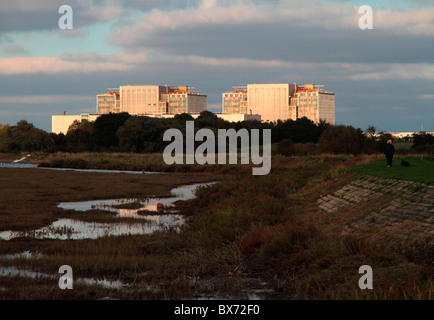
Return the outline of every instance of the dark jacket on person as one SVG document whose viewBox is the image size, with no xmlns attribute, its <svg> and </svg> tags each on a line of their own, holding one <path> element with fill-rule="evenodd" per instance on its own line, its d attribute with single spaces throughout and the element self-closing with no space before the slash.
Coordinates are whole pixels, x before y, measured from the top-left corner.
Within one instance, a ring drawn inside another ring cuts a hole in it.
<svg viewBox="0 0 434 320">
<path fill-rule="evenodd" d="M 393 144 L 388 143 L 388 145 L 387 143 L 384 149 L 384 152 L 386 156 L 393 156 L 395 152 L 395 148 L 394 148 Z"/>
</svg>

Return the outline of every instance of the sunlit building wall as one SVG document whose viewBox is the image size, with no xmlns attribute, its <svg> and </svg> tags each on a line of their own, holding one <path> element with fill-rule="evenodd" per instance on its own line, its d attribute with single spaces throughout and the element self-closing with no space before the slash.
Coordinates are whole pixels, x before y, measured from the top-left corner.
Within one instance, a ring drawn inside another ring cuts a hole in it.
<svg viewBox="0 0 434 320">
<path fill-rule="evenodd" d="M 81 121 L 86 120 L 91 122 L 95 121 L 98 117 L 100 115 L 88 114 L 82 114 L 80 115 L 52 115 L 52 132 L 57 134 L 61 134 L 62 133 L 66 135 L 70 126 L 76 121 L 83 122 Z"/>
<path fill-rule="evenodd" d="M 247 87 L 247 92 L 248 108 L 252 110 L 252 113 L 260 115 L 263 121 L 272 122 L 279 120 L 286 121 L 289 117 L 290 98 L 294 93 L 296 85 L 294 84 L 249 84 Z"/>
<path fill-rule="evenodd" d="M 325 92 L 324 90 L 316 88 L 313 84 L 309 84 L 299 88 L 294 96 L 298 109 L 298 118 L 306 117 L 316 123 L 318 123 L 322 120 L 334 125 L 335 123 L 335 93 Z"/>
<path fill-rule="evenodd" d="M 203 111 L 207 110 L 207 96 L 194 93 L 184 92 L 186 93 L 172 93 L 168 94 L 168 105 L 167 112 L 170 114 L 193 113 L 199 113 Z"/>
<path fill-rule="evenodd" d="M 96 97 L 96 104 L 97 104 L 96 108 L 97 114 L 119 113 L 120 111 L 120 96 L 119 91 L 109 91 L 108 93 L 102 94 L 98 94 Z"/>
<path fill-rule="evenodd" d="M 127 112 L 131 114 L 137 114 L 142 115 L 151 114 L 166 113 L 166 103 L 160 103 L 163 94 L 167 93 L 167 87 L 163 86 L 154 85 L 138 86 L 133 86 L 129 85 L 127 86 L 120 86 L 120 112 Z"/>
<path fill-rule="evenodd" d="M 227 92 L 222 94 L 222 114 L 248 114 L 252 113 L 248 110 L 247 97 L 247 90 L 235 90 L 232 92 Z"/>
</svg>

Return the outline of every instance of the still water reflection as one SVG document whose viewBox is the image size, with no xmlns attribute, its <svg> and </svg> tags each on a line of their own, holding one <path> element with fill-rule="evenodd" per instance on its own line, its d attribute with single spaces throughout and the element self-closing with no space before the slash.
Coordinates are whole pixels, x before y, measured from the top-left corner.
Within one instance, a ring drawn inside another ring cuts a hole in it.
<svg viewBox="0 0 434 320">
<path fill-rule="evenodd" d="M 126 222 L 112 223 L 86 222 L 70 219 L 61 219 L 54 222 L 50 225 L 36 230 L 28 231 L 6 231 L 0 232 L 0 239 L 4 240 L 8 240 L 19 237 L 30 237 L 40 239 L 74 240 L 87 239 L 94 239 L 106 236 L 149 234 L 158 230 L 169 228 L 178 229 L 185 221 L 185 217 L 174 213 L 173 206 L 175 201 L 193 199 L 196 189 L 201 186 L 206 186 L 216 182 L 202 183 L 173 188 L 171 192 L 174 197 L 166 198 L 154 198 L 145 200 L 129 199 L 122 199 L 76 202 L 65 202 L 58 205 L 60 208 L 80 211 L 85 211 L 96 209 L 115 212 L 117 217 L 122 218 L 126 217 L 138 219 L 137 223 Z M 158 214 L 157 209 L 157 203 L 162 203 L 168 210 L 169 214 Z M 137 204 L 137 209 L 121 209 L 116 206 L 132 203 Z M 149 212 L 152 214 L 144 214 L 141 212 Z"/>
</svg>

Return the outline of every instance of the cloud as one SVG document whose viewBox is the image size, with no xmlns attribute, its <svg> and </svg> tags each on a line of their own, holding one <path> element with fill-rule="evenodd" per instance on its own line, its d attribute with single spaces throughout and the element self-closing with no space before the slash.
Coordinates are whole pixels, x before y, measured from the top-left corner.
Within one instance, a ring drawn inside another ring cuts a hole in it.
<svg viewBox="0 0 434 320">
<path fill-rule="evenodd" d="M 157 61 L 161 61 L 160 56 L 154 53 L 151 54 L 145 50 L 134 52 L 128 52 L 123 50 L 114 54 L 102 54 L 95 52 L 73 53 L 64 52 L 59 56 L 23 57 L 0 58 L 0 74 L 54 74 L 63 73 L 86 74 L 95 72 L 99 73 L 103 73 L 115 71 L 127 71 L 136 69 L 140 69 Z M 166 59 L 172 59 L 170 56 Z"/>
<path fill-rule="evenodd" d="M 36 104 L 44 103 L 67 102 L 88 101 L 90 97 L 89 96 L 69 95 L 28 95 L 24 96 L 1 96 L 0 104 L 5 103 L 25 103 Z"/>
<path fill-rule="evenodd" d="M 374 13 L 374 28 L 386 29 L 396 33 L 402 34 L 434 36 L 434 7 L 425 8 L 398 10 L 389 9 L 377 10 Z"/>
<path fill-rule="evenodd" d="M 109 0 L 102 1 L 86 0 L 71 0 L 67 2 L 60 0 L 48 0 L 38 1 L 16 0 L 12 1 L 0 0 L 0 30 L 5 31 L 22 31 L 51 30 L 58 29 L 58 21 L 62 15 L 58 13 L 59 7 L 66 4 L 72 7 L 73 13 L 74 28 L 79 28 L 99 22 L 108 21 L 115 19 L 121 15 L 123 11 L 122 2 Z"/>
<path fill-rule="evenodd" d="M 0 61 L 0 74 L 22 74 L 45 73 L 49 74 L 64 73 L 90 73 L 95 72 L 122 71 L 128 70 L 132 68 L 132 66 L 121 63 L 107 61 L 67 61 L 63 60 L 59 57 L 53 57 L 45 56 L 43 57 L 23 57 L 1 58 Z"/>
<path fill-rule="evenodd" d="M 63 37 L 71 38 L 72 37 L 79 37 L 84 38 L 88 36 L 89 34 L 89 32 L 81 28 L 73 28 L 72 30 L 70 29 L 60 30 L 56 31 L 57 34 Z"/>
<path fill-rule="evenodd" d="M 277 4 L 234 1 L 227 5 L 220 5 L 216 0 L 207 0 L 197 7 L 182 8 L 169 11 L 157 9 L 146 12 L 135 23 L 124 26 L 120 25 L 114 27 L 110 39 L 111 43 L 122 46 L 139 46 L 146 45 L 151 40 L 167 33 L 184 34 L 200 32 L 201 28 L 213 28 L 218 33 L 218 27 L 224 28 L 231 26 L 236 30 L 236 26 L 255 26 L 256 28 L 274 26 L 286 29 L 289 34 L 293 31 L 297 32 L 299 28 L 322 28 L 328 30 L 344 31 L 355 30 L 359 31 L 358 22 L 361 16 L 358 12 L 358 7 L 327 1 L 320 1 L 282 0 Z M 434 29 L 434 8 L 426 8 L 410 9 L 401 11 L 397 8 L 389 9 L 374 9 L 374 30 L 379 31 L 386 31 L 397 34 L 432 36 Z M 253 29 L 251 34 L 242 34 L 247 38 L 256 36 Z"/>
<path fill-rule="evenodd" d="M 15 44 L 11 44 L 3 48 L 2 52 L 9 54 L 26 54 L 28 53 L 27 49 L 26 51 L 22 45 Z"/>
<path fill-rule="evenodd" d="M 358 26 L 359 15 L 357 6 L 327 1 L 319 1 L 283 0 L 276 4 L 265 2 L 258 3 L 251 1 L 207 1 L 196 7 L 177 8 L 172 10 L 155 9 L 145 12 L 138 19 L 116 24 L 112 28 L 108 43 L 132 50 L 151 49 L 160 54 L 176 56 L 194 56 L 210 58 L 209 65 L 213 58 L 289 61 L 294 62 L 336 62 L 359 63 L 370 62 L 405 63 L 434 63 L 434 56 L 426 53 L 434 51 L 431 33 L 434 8 L 403 11 L 396 9 L 375 9 L 374 30 L 360 30 Z"/>
<path fill-rule="evenodd" d="M 374 81 L 397 80 L 425 80 L 430 81 L 434 80 L 434 64 L 389 64 L 378 63 L 374 64 L 368 65 L 365 68 L 365 72 L 360 72 L 349 76 L 349 79 L 354 80 L 361 81 L 367 81 L 371 80 Z M 368 72 L 371 70 L 376 70 L 374 71 Z"/>
<path fill-rule="evenodd" d="M 202 26 L 236 26 L 246 24 L 282 24 L 283 29 L 288 22 L 301 25 L 306 24 L 312 25 L 325 20 L 330 24 L 333 19 L 333 25 L 336 26 L 336 19 L 333 18 L 338 14 L 343 17 L 347 17 L 351 11 L 354 17 L 355 12 L 348 6 L 343 6 L 331 5 L 325 6 L 316 1 L 311 1 L 307 6 L 305 1 L 283 1 L 277 5 L 265 3 L 257 4 L 235 1 L 226 6 L 219 6 L 216 1 L 203 1 L 201 6 L 193 8 L 179 9 L 168 11 L 157 9 L 147 12 L 139 19 L 135 25 L 121 26 L 114 28 L 110 40 L 113 44 L 124 46 L 132 46 L 143 45 L 150 36 L 154 33 L 158 34 L 162 32 L 193 32 Z M 312 11 L 312 3 L 317 9 Z"/>
</svg>

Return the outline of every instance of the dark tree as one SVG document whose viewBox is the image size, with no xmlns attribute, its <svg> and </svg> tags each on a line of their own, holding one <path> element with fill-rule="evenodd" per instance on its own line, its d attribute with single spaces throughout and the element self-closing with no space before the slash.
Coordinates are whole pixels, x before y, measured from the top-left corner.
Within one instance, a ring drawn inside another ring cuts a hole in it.
<svg viewBox="0 0 434 320">
<path fill-rule="evenodd" d="M 110 148 L 117 149 L 119 145 L 117 134 L 118 129 L 131 117 L 128 113 L 121 113 L 117 114 L 111 113 L 109 114 L 104 114 L 100 116 L 95 120 L 94 127 L 93 138 L 97 146 L 108 149 Z"/>
<path fill-rule="evenodd" d="M 351 126 L 346 126 L 341 125 L 337 126 L 332 126 L 325 130 L 321 136 L 319 140 L 320 149 L 322 152 L 333 153 L 344 153 L 357 154 L 361 152 L 360 131 Z"/>
</svg>

